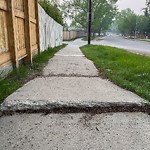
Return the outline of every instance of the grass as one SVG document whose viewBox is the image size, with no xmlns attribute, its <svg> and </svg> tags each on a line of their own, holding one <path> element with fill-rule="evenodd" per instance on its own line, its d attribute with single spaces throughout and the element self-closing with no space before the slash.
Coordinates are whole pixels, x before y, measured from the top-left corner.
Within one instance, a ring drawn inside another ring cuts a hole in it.
<svg viewBox="0 0 150 150">
<path fill-rule="evenodd" d="M 80 37 L 77 37 L 72 39 L 66 40 L 63 41 L 65 42 L 70 42 L 75 40 L 79 38 Z"/>
<path fill-rule="evenodd" d="M 149 42 L 150 42 L 150 39 L 140 39 L 140 41 Z"/>
<path fill-rule="evenodd" d="M 56 47 L 57 48 L 50 48 L 47 50 L 38 55 L 36 55 L 33 59 L 33 65 L 27 66 L 21 65 L 18 69 L 14 69 L 6 78 L 1 78 L 0 81 L 0 103 L 2 103 L 6 97 L 13 93 L 15 91 L 22 86 L 27 82 L 32 79 L 42 74 L 43 73 L 41 73 L 44 66 L 48 61 L 51 57 L 53 57 L 55 53 L 59 51 L 61 49 L 65 47 L 66 46 L 64 43 L 64 45 Z"/>
<path fill-rule="evenodd" d="M 82 52 L 84 53 L 86 57 L 94 62 L 96 66 L 105 77 L 109 79 L 116 84 L 123 88 L 131 91 L 144 98 L 149 101 L 150 101 L 150 58 L 145 56 L 143 56 L 131 53 L 121 49 L 107 46 L 85 45 L 87 46 L 85 46 L 81 47 Z"/>
<path fill-rule="evenodd" d="M 86 36 L 87 37 L 83 37 L 82 40 L 84 41 L 88 41 L 88 37 Z M 101 36 L 92 36 L 91 39 L 92 40 L 93 40 L 97 38 Z"/>
</svg>

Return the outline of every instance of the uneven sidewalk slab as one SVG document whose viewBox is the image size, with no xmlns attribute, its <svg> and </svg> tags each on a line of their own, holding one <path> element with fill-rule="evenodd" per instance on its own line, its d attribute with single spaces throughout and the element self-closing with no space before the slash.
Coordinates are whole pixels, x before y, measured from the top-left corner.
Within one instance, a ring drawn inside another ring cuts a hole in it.
<svg viewBox="0 0 150 150">
<path fill-rule="evenodd" d="M 56 108 L 72 107 L 76 108 L 99 107 L 109 107 L 114 106 L 112 107 L 118 106 L 120 107 L 131 106 L 129 107 L 136 106 L 142 107 L 148 104 L 141 98 L 131 92 L 125 90 L 120 88 L 107 80 L 101 79 L 98 77 L 93 78 L 77 77 L 47 77 L 45 78 L 37 78 L 31 81 L 18 90 L 7 98 L 1 106 L 1 111 L 17 111 L 22 110 L 20 111 L 29 110 L 50 110 Z"/>
<path fill-rule="evenodd" d="M 53 58 L 49 60 L 48 64 L 46 66 L 43 70 L 43 75 L 46 76 L 74 76 L 79 77 L 83 76 L 90 77 L 88 76 L 92 77 L 99 76 L 99 72 L 98 71 L 94 65 L 93 62 L 84 57 L 84 56 L 79 48 L 79 46 L 68 45 L 68 46 L 59 51 Z"/>
<path fill-rule="evenodd" d="M 86 58 L 81 56 L 69 56 L 69 57 L 64 55 L 60 55 L 60 57 L 58 54 L 51 59 L 50 59 L 46 67 L 44 68 L 43 73 L 44 76 L 76 76 L 80 77 L 84 76 L 91 77 L 99 76 L 99 72 L 98 71 L 92 62 Z"/>
<path fill-rule="evenodd" d="M 60 55 L 69 56 L 84 56 L 80 49 L 78 45 L 69 45 L 71 44 L 68 45 L 64 48 L 59 51 L 59 53 L 58 51 L 56 55 Z"/>
<path fill-rule="evenodd" d="M 5 116 L 0 118 L 0 140 L 1 150 L 38 150 L 101 150 L 150 150 L 150 116 L 146 114 L 140 113 L 117 113 L 95 114 L 91 114 L 79 113 L 77 114 L 50 114 L 46 115 L 38 114 L 22 114 L 10 116 Z"/>
</svg>

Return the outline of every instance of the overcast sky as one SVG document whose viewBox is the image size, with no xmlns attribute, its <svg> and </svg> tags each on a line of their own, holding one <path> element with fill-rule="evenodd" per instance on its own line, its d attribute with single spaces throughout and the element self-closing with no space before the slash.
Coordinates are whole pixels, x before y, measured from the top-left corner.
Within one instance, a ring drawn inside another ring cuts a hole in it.
<svg viewBox="0 0 150 150">
<path fill-rule="evenodd" d="M 142 9 L 143 8 L 145 7 L 146 1 L 147 0 L 118 0 L 117 4 L 119 9 L 122 10 L 122 9 L 131 8 L 133 10 L 134 10 L 135 13 L 139 14 L 143 14 Z M 60 0 L 61 3 L 63 0 Z"/>
<path fill-rule="evenodd" d="M 143 14 L 142 9 L 145 8 L 146 4 L 146 0 L 118 0 L 117 4 L 119 9 L 122 10 L 122 9 L 131 8 L 133 10 L 134 10 L 135 13 L 139 14 Z"/>
</svg>

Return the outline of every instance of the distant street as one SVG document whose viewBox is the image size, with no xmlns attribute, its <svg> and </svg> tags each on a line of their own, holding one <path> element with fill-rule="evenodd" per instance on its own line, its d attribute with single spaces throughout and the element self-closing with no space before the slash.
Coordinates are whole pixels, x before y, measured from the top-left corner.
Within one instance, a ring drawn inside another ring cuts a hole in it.
<svg viewBox="0 0 150 150">
<path fill-rule="evenodd" d="M 138 53 L 142 53 L 145 54 L 150 55 L 150 43 L 142 41 L 125 39 L 122 37 L 115 35 L 111 35 L 104 37 L 100 40 L 94 41 L 93 42 L 92 44 L 99 44 L 111 46 L 125 49 L 132 51 L 134 51 Z"/>
</svg>

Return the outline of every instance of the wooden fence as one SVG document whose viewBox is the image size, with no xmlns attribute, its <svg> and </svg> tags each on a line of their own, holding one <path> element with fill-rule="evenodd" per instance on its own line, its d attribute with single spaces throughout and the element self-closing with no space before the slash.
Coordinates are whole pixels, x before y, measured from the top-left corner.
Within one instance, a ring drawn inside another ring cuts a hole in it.
<svg viewBox="0 0 150 150">
<path fill-rule="evenodd" d="M 32 63 L 32 56 L 36 53 L 38 53 L 39 47 L 39 34 L 38 13 L 38 0 L 0 0 L 0 66 L 10 65 L 10 64 L 17 68 L 19 67 L 19 61 L 21 60 L 25 61 L 29 63 Z"/>
<path fill-rule="evenodd" d="M 64 31 L 63 34 L 63 39 L 64 41 L 68 41 L 74 39 L 82 37 L 86 35 L 85 32 L 86 31 L 80 30 L 78 31 Z"/>
</svg>

